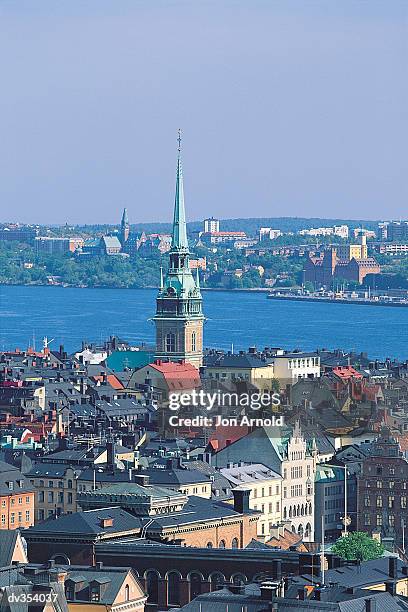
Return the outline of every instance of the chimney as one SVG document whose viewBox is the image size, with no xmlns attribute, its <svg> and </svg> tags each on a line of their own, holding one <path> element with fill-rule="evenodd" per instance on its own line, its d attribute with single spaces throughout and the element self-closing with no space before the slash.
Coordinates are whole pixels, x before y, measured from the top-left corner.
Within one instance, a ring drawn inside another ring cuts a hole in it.
<svg viewBox="0 0 408 612">
<path fill-rule="evenodd" d="M 376 605 L 374 604 L 376 603 L 374 598 L 366 598 L 365 601 L 365 612 L 375 612 Z"/>
<path fill-rule="evenodd" d="M 398 561 L 397 557 L 393 556 L 392 556 L 390 557 L 389 558 L 389 577 L 392 578 L 397 578 L 397 561 Z"/>
<path fill-rule="evenodd" d="M 249 512 L 249 505 L 250 489 L 235 489 L 232 491 L 234 500 L 234 510 L 242 514 Z"/>
<path fill-rule="evenodd" d="M 303 601 L 307 599 L 307 596 L 308 592 L 306 587 L 303 587 L 298 589 L 298 596 L 299 600 Z"/>
<path fill-rule="evenodd" d="M 274 559 L 273 562 L 274 576 L 277 580 L 281 580 L 282 576 L 282 560 L 280 559 Z"/>
<path fill-rule="evenodd" d="M 261 584 L 260 588 L 261 594 L 261 599 L 265 601 L 271 601 L 276 595 L 277 590 L 278 586 L 277 584 L 271 581 L 266 581 Z"/>
</svg>

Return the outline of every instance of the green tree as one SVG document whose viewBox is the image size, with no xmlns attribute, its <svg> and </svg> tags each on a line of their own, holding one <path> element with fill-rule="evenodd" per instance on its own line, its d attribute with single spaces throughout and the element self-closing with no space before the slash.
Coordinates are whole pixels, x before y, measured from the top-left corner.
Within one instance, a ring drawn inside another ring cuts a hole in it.
<svg viewBox="0 0 408 612">
<path fill-rule="evenodd" d="M 347 535 L 337 540 L 332 548 L 332 552 L 346 560 L 358 560 L 363 561 L 376 559 L 381 557 L 384 552 L 384 545 L 373 539 L 363 532 L 352 532 Z"/>
</svg>

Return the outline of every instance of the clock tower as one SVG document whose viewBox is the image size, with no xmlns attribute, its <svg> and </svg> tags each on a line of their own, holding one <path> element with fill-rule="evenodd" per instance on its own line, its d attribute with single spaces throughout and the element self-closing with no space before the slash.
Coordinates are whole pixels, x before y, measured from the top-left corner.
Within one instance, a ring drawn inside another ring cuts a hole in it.
<svg viewBox="0 0 408 612">
<path fill-rule="evenodd" d="M 194 277 L 189 265 L 190 252 L 187 237 L 181 157 L 181 136 L 179 130 L 178 143 L 178 153 L 172 242 L 169 254 L 169 266 L 165 279 L 161 270 L 160 286 L 156 302 L 156 314 L 154 319 L 156 330 L 156 358 L 167 361 L 185 361 L 198 368 L 202 365 L 203 353 L 203 324 L 204 320 L 198 268 Z"/>
</svg>

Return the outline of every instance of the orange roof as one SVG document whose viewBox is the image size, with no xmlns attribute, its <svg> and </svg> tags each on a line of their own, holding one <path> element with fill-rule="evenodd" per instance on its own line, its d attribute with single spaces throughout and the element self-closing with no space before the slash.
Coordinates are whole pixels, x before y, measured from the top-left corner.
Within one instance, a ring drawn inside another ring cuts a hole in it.
<svg viewBox="0 0 408 612">
<path fill-rule="evenodd" d="M 106 381 L 112 388 L 116 390 L 120 390 L 124 389 L 123 385 L 122 384 L 116 376 L 112 374 L 110 374 L 106 376 Z M 103 382 L 104 378 L 103 374 L 90 377 L 93 379 L 97 382 L 98 381 Z"/>
<path fill-rule="evenodd" d="M 236 441 L 244 436 L 249 432 L 249 427 L 245 426 L 220 426 L 216 427 L 215 432 L 211 435 L 209 439 L 209 443 L 213 449 L 218 451 L 222 449 L 226 446 Z"/>
<path fill-rule="evenodd" d="M 333 373 L 341 379 L 343 380 L 347 380 L 351 378 L 355 378 L 362 379 L 363 375 L 351 366 L 339 366 L 335 368 L 333 368 Z"/>
<path fill-rule="evenodd" d="M 157 360 L 147 366 L 150 367 L 161 373 L 169 387 L 174 390 L 179 390 L 196 388 L 201 385 L 201 382 L 199 372 L 192 364 L 184 362 L 164 362 L 160 360 Z"/>
</svg>

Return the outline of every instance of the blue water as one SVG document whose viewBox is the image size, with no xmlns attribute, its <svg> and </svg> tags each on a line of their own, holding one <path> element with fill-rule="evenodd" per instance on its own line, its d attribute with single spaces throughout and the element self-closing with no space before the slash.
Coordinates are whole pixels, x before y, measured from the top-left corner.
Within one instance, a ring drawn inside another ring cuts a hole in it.
<svg viewBox="0 0 408 612">
<path fill-rule="evenodd" d="M 280 347 L 288 349 L 301 348 L 309 351 L 319 347 L 352 349 L 366 352 L 374 358 L 394 357 L 408 359 L 408 308 L 380 307 L 323 303 L 304 303 L 268 300 L 264 293 L 216 291 L 204 292 L 204 310 L 208 319 L 205 325 L 205 346 L 224 348 L 244 349 L 251 345 Z M 149 319 L 154 314 L 156 290 L 83 289 L 54 287 L 1 286 L 0 291 L 0 349 L 26 348 L 35 336 L 37 347 L 41 346 L 42 337 L 54 338 L 53 348 L 63 344 L 69 352 L 79 348 L 83 339 L 98 342 L 114 334 L 133 343 L 154 342 L 154 325 Z"/>
</svg>

